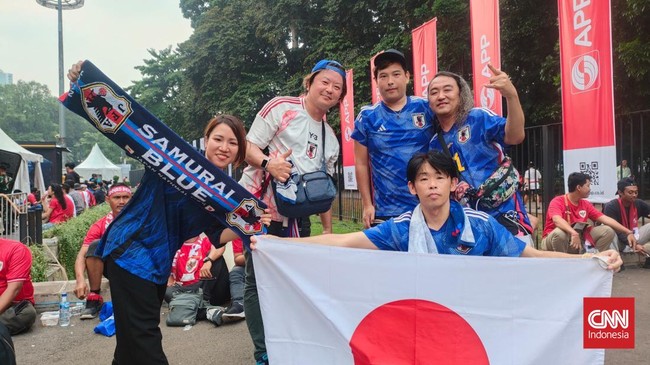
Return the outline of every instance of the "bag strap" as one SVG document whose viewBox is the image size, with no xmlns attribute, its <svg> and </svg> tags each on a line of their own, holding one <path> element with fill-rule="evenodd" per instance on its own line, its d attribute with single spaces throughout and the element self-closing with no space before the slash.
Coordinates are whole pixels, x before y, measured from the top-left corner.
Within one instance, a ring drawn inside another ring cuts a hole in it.
<svg viewBox="0 0 650 365">
<path fill-rule="evenodd" d="M 264 197 L 266 191 L 272 178 L 271 174 L 266 172 L 263 172 L 263 177 L 260 195 L 259 200 L 262 201 Z"/>
<path fill-rule="evenodd" d="M 321 121 L 322 127 L 322 162 L 321 169 L 327 173 L 327 167 L 325 157 L 325 142 L 326 138 L 325 123 L 326 123 L 324 119 Z"/>
<path fill-rule="evenodd" d="M 441 127 L 438 124 L 437 132 L 439 139 L 440 139 L 443 151 L 447 154 L 447 156 L 451 158 L 452 157 L 445 140 L 443 136 L 444 132 L 443 132 Z"/>
</svg>

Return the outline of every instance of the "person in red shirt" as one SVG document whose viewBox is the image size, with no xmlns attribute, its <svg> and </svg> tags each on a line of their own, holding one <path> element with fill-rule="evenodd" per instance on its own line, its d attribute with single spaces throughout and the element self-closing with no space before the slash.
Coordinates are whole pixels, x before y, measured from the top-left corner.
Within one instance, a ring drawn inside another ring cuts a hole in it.
<svg viewBox="0 0 650 365">
<path fill-rule="evenodd" d="M 229 277 L 227 266 L 223 257 L 225 247 L 215 248 L 207 236 L 202 235 L 186 240 L 176 253 L 173 259 L 171 271 L 164 299 L 169 303 L 173 297 L 175 293 L 183 291 L 197 291 L 200 287 L 203 291 L 203 299 L 214 306 L 222 306 L 230 300 Z"/>
<path fill-rule="evenodd" d="M 86 184 L 82 184 L 80 185 L 81 189 L 81 192 L 87 207 L 92 207 L 96 205 L 96 201 L 94 195 L 91 191 L 88 190 L 88 186 Z"/>
<path fill-rule="evenodd" d="M 585 239 L 585 245 L 595 246 L 599 253 L 609 249 L 615 237 L 615 231 L 626 234 L 629 245 L 634 247 L 636 240 L 632 231 L 594 208 L 592 204 L 586 200 L 590 194 L 591 179 L 589 175 L 575 171 L 569 175 L 567 182 L 569 193 L 554 198 L 549 205 L 543 234 L 542 249 L 552 251 L 571 253 L 580 253 L 583 249 L 581 240 Z M 576 223 L 585 223 L 589 220 L 603 224 L 595 227 L 585 226 L 581 234 Z"/>
<path fill-rule="evenodd" d="M 31 191 L 29 195 L 28 193 L 27 200 L 29 206 L 34 206 L 38 204 L 40 204 L 41 197 L 38 188 L 34 187 L 35 188 L 31 188 Z"/>
<path fill-rule="evenodd" d="M 55 224 L 62 223 L 73 217 L 75 212 L 74 204 L 71 204 L 64 193 L 61 185 L 54 183 L 48 189 L 47 198 L 43 200 L 43 213 L 42 218 L 45 223 L 43 229 L 51 228 Z"/>
<path fill-rule="evenodd" d="M 80 319 L 91 319 L 96 318 L 103 303 L 103 298 L 101 295 L 101 280 L 104 268 L 104 264 L 100 257 L 95 255 L 95 251 L 98 243 L 109 225 L 113 219 L 131 199 L 132 193 L 130 188 L 124 184 L 118 183 L 111 186 L 108 193 L 108 201 L 111 211 L 105 216 L 96 221 L 89 229 L 76 258 L 75 263 L 75 268 L 76 286 L 74 290 L 75 295 L 80 299 L 86 299 L 86 307 L 81 315 Z M 85 278 L 86 270 L 88 274 L 88 285 Z"/>
<path fill-rule="evenodd" d="M 199 236 L 186 241 L 176 253 L 173 260 L 171 274 L 168 281 L 168 287 L 165 294 L 165 301 L 170 302 L 175 294 L 179 292 L 195 291 L 202 287 L 204 301 L 208 302 L 213 306 L 221 306 L 230 301 L 229 307 L 223 311 L 218 311 L 217 315 L 208 315 L 207 318 L 218 326 L 223 322 L 231 322 L 245 319 L 245 315 L 243 303 L 244 289 L 244 271 L 245 261 L 241 239 L 232 240 L 233 255 L 235 265 L 229 273 L 223 255 L 226 247 L 215 248 L 207 237 Z M 197 317 L 202 319 L 205 315 L 200 310 Z M 224 236 L 221 241 L 228 239 Z M 228 241 L 219 243 L 224 244 Z"/>
<path fill-rule="evenodd" d="M 36 311 L 34 307 L 34 290 L 30 276 L 32 261 L 31 252 L 28 247 L 17 241 L 4 239 L 0 239 L 0 323 L 8 329 L 11 335 L 18 334 L 27 330 L 32 326 L 36 318 Z"/>
</svg>

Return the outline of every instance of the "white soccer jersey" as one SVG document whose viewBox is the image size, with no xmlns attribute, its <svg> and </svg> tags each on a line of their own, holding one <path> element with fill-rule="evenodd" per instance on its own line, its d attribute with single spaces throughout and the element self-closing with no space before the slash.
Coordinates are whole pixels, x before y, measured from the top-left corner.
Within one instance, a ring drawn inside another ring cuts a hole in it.
<svg viewBox="0 0 650 365">
<path fill-rule="evenodd" d="M 277 97 L 268 102 L 258 113 L 247 135 L 247 140 L 263 149 L 269 147 L 269 157 L 273 158 L 291 149 L 292 153 L 289 158 L 294 164 L 300 174 L 320 170 L 322 165 L 323 148 L 322 144 L 323 138 L 322 121 L 313 120 L 306 110 L 304 104 L 304 99 L 297 97 Z M 338 158 L 340 148 L 338 140 L 331 127 L 326 122 L 325 127 L 325 159 L 327 171 L 331 176 L 335 171 L 335 165 Z M 259 196 L 264 170 L 247 166 L 239 183 L 252 193 Z M 264 195 L 263 200 L 271 209 L 274 220 L 280 220 L 281 216 L 277 212 L 270 183 Z"/>
</svg>

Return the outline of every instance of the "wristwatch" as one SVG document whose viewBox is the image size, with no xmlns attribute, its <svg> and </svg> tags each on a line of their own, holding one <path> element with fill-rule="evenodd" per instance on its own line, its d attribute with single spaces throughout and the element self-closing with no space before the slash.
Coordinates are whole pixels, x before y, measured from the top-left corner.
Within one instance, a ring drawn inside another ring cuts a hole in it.
<svg viewBox="0 0 650 365">
<path fill-rule="evenodd" d="M 262 161 L 261 165 L 262 169 L 266 171 L 267 166 L 269 162 L 269 160 L 270 159 L 266 158 Z"/>
<path fill-rule="evenodd" d="M 203 263 L 207 263 L 209 261 L 212 263 L 214 263 L 214 259 L 213 261 L 209 256 L 207 256 L 203 259 Z"/>
</svg>

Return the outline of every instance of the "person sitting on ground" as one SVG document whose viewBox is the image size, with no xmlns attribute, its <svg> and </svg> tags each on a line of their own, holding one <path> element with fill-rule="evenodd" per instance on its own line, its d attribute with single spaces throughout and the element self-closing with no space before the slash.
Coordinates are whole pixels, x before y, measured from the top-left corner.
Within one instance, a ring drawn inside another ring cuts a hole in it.
<svg viewBox="0 0 650 365">
<path fill-rule="evenodd" d="M 32 258 L 30 249 L 20 242 L 0 238 L 0 321 L 9 331 L 12 336 L 23 332 L 31 328 L 36 318 L 36 311 L 34 307 L 34 289 L 31 280 L 31 274 Z"/>
<path fill-rule="evenodd" d="M 578 253 L 585 249 L 582 243 L 584 239 L 586 246 L 592 246 L 601 252 L 609 249 L 615 238 L 615 231 L 622 233 L 626 236 L 626 242 L 633 247 L 637 244 L 632 230 L 625 227 L 613 219 L 596 210 L 592 204 L 586 200 L 590 194 L 591 179 L 589 175 L 579 172 L 573 172 L 567 178 L 568 193 L 554 198 L 549 204 L 543 234 L 542 249 L 552 251 Z M 604 224 L 596 227 L 584 226 L 584 229 L 577 229 L 576 223 L 586 224 L 588 220 Z"/>
<path fill-rule="evenodd" d="M 54 224 L 62 223 L 73 217 L 75 212 L 74 205 L 71 198 L 69 200 L 66 196 L 61 185 L 54 183 L 48 189 L 46 196 L 42 199 L 43 211 L 42 219 L 45 224 L 43 225 L 43 229 L 47 229 L 53 227 Z"/>
<path fill-rule="evenodd" d="M 90 177 L 89 182 L 95 184 L 99 182 L 100 181 L 101 181 L 98 177 L 98 175 L 93 173 L 92 175 L 91 173 L 91 179 Z"/>
<path fill-rule="evenodd" d="M 41 195 L 41 194 L 38 188 L 34 187 L 30 188 L 30 192 L 27 197 L 27 202 L 29 207 L 34 207 L 32 206 L 40 205 Z"/>
<path fill-rule="evenodd" d="M 97 205 L 104 203 L 106 195 L 104 189 L 104 183 L 101 181 L 99 181 L 94 189 L 93 188 L 94 192 L 93 194 Z"/>
<path fill-rule="evenodd" d="M 636 245 L 630 247 L 625 233 L 618 233 L 616 237 L 616 241 L 619 251 L 623 252 L 626 247 L 632 248 L 632 250 L 645 256 L 650 255 L 650 223 L 639 227 L 639 217 L 650 218 L 650 205 L 643 200 L 638 198 L 639 189 L 633 179 L 629 178 L 625 178 L 618 182 L 617 187 L 619 198 L 612 200 L 605 205 L 603 210 L 605 215 L 613 219 L 635 233 L 635 237 L 637 241 Z M 650 260 L 646 260 L 643 268 L 650 268 Z"/>
<path fill-rule="evenodd" d="M 245 260 L 243 248 L 243 243 L 240 238 L 232 241 L 232 246 L 234 265 L 229 273 L 230 283 L 231 304 L 225 311 L 222 317 L 224 322 L 235 321 L 241 319 L 245 319 L 244 303 L 243 299 L 244 295 L 245 275 Z"/>
<path fill-rule="evenodd" d="M 108 194 L 108 201 L 111 211 L 106 215 L 95 222 L 89 229 L 75 260 L 75 271 L 76 285 L 73 293 L 80 299 L 86 299 L 86 307 L 81 315 L 81 319 L 91 319 L 96 318 L 103 303 L 103 298 L 101 294 L 101 280 L 104 268 L 103 262 L 100 257 L 95 254 L 96 248 L 100 239 L 113 219 L 129 201 L 132 195 L 130 188 L 123 184 L 114 184 Z M 85 276 L 86 270 L 88 274 L 88 284 L 86 283 Z"/>
<path fill-rule="evenodd" d="M 168 304 L 177 292 L 197 291 L 202 288 L 204 301 L 214 306 L 224 306 L 230 299 L 230 289 L 228 269 L 223 254 L 226 247 L 214 248 L 210 240 L 204 234 L 187 240 L 177 251 L 173 259 L 171 273 L 169 277 L 164 299 Z"/>
<path fill-rule="evenodd" d="M 73 188 L 68 195 L 72 198 L 74 203 L 75 209 L 75 213 L 76 215 L 80 215 L 87 207 L 83 196 L 82 195 L 82 189 L 80 184 L 76 183 L 75 183 Z"/>
<path fill-rule="evenodd" d="M 230 301 L 230 306 L 224 311 L 222 307 L 206 316 L 206 308 L 202 308 L 197 315 L 197 319 L 208 319 L 218 325 L 224 322 L 232 322 L 245 318 L 243 303 L 244 283 L 244 271 L 245 259 L 243 253 L 243 245 L 240 239 L 232 240 L 235 265 L 229 274 L 223 255 L 225 251 L 225 246 L 218 248 L 214 247 L 208 237 L 202 235 L 186 241 L 180 249 L 175 254 L 164 300 L 169 304 L 177 292 L 196 292 L 200 287 L 203 292 L 203 300 L 211 306 L 222 306 Z M 232 237 L 225 235 L 219 239 L 221 244 L 225 244 Z"/>
<path fill-rule="evenodd" d="M 92 207 L 96 205 L 96 200 L 95 202 L 94 194 L 88 190 L 87 184 L 81 184 L 81 193 L 88 208 Z"/>
<path fill-rule="evenodd" d="M 72 181 L 68 181 L 67 183 L 63 183 L 61 186 L 63 190 L 67 203 L 74 206 L 75 204 L 74 200 L 70 194 L 71 188 L 73 186 Z M 77 217 L 76 209 L 77 208 L 73 209 L 73 217 Z"/>
<path fill-rule="evenodd" d="M 553 258 L 575 258 L 581 256 L 558 252 L 540 251 L 515 238 L 509 231 L 488 214 L 463 207 L 457 202 L 449 198 L 458 186 L 459 177 L 455 162 L 447 155 L 438 151 L 430 151 L 426 154 L 417 154 L 410 159 L 407 168 L 408 187 L 410 192 L 418 197 L 419 203 L 412 212 L 408 212 L 372 228 L 359 232 L 344 234 L 331 234 L 306 238 L 286 239 L 302 242 L 318 243 L 333 246 L 440 254 L 482 256 L 540 257 Z M 597 253 L 611 270 L 618 270 L 622 264 L 621 256 L 614 250 Z M 251 249 L 255 249 L 256 237 L 252 237 Z M 587 253 L 582 257 L 593 257 L 593 254 Z"/>
</svg>

